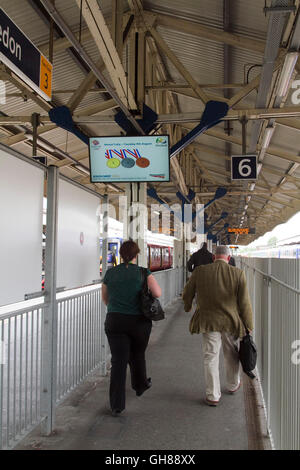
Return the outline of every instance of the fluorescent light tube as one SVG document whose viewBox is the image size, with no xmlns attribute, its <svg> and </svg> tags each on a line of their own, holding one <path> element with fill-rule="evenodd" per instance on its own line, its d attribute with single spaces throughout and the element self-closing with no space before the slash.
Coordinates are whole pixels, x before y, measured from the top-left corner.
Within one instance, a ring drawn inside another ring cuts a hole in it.
<svg viewBox="0 0 300 470">
<path fill-rule="evenodd" d="M 75 165 L 75 167 L 86 174 L 90 176 L 90 172 L 84 167 L 81 165 Z"/>
<path fill-rule="evenodd" d="M 283 66 L 278 84 L 276 95 L 279 97 L 283 97 L 287 94 L 288 88 L 296 63 L 298 59 L 298 52 L 290 52 L 286 54 L 285 61 Z"/>
<path fill-rule="evenodd" d="M 258 163 L 257 168 L 257 174 L 258 176 L 262 168 L 262 163 Z"/>
<path fill-rule="evenodd" d="M 252 183 L 250 186 L 250 191 L 253 191 L 255 187 L 255 183 Z"/>
<path fill-rule="evenodd" d="M 272 136 L 275 128 L 274 126 L 270 126 L 266 128 L 264 134 L 262 141 L 261 147 L 262 149 L 266 149 L 268 147 Z"/>
<path fill-rule="evenodd" d="M 288 172 L 289 176 L 290 175 L 299 167 L 299 164 L 298 163 L 294 163 Z"/>
</svg>

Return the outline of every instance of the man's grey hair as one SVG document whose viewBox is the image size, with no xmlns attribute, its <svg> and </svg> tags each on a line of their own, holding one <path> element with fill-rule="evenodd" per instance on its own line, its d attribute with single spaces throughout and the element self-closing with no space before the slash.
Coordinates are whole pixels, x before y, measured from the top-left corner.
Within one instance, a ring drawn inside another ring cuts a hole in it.
<svg viewBox="0 0 300 470">
<path fill-rule="evenodd" d="M 218 255 L 221 256 L 230 256 L 230 251 L 228 247 L 224 245 L 220 245 L 216 247 L 216 250 L 215 255 L 218 256 Z"/>
</svg>

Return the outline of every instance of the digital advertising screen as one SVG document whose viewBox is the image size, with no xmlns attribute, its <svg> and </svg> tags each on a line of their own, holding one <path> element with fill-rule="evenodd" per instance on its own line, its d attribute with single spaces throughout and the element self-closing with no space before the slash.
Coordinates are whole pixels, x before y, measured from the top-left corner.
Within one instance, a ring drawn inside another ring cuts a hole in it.
<svg viewBox="0 0 300 470">
<path fill-rule="evenodd" d="M 125 136 L 109 137 L 91 137 L 89 140 L 89 148 L 91 179 L 92 183 L 103 182 L 168 182 L 170 178 L 169 143 L 169 136 L 165 135 L 155 135 L 151 136 L 141 136 L 129 137 Z"/>
</svg>

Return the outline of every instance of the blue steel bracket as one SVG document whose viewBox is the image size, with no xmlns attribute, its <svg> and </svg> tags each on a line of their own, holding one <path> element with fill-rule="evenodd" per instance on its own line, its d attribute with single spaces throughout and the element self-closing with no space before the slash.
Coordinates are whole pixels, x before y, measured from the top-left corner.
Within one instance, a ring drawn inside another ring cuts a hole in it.
<svg viewBox="0 0 300 470">
<path fill-rule="evenodd" d="M 228 103 L 217 101 L 212 100 L 207 102 L 199 125 L 198 125 L 179 141 L 170 149 L 170 159 L 174 156 L 195 140 L 198 136 L 210 128 L 218 124 L 226 116 L 229 109 Z"/>
<path fill-rule="evenodd" d="M 193 212 L 192 219 L 193 220 L 195 220 L 193 219 L 210 205 L 218 199 L 222 198 L 223 197 L 227 194 L 227 189 L 223 187 L 219 187 L 216 191 L 214 197 L 204 205 L 203 209 L 197 212 Z"/>
<path fill-rule="evenodd" d="M 207 231 L 211 230 L 217 223 L 223 219 L 224 219 L 228 217 L 228 213 L 226 212 L 222 212 L 221 216 L 212 224 L 208 227 L 207 226 Z"/>
<path fill-rule="evenodd" d="M 76 126 L 73 121 L 72 116 L 70 109 L 66 106 L 61 106 L 51 109 L 49 112 L 49 116 L 52 122 L 58 126 L 74 134 L 86 144 L 89 145 L 89 137 L 80 131 Z"/>
<path fill-rule="evenodd" d="M 137 119 L 138 123 L 145 133 L 147 135 L 155 128 L 158 115 L 151 108 L 144 104 L 143 105 L 143 119 Z M 125 134 L 136 135 L 137 131 L 127 117 L 123 112 L 124 111 L 119 111 L 115 116 L 115 122 L 127 133 Z"/>
<path fill-rule="evenodd" d="M 151 187 L 147 189 L 147 195 L 152 198 L 154 199 L 162 205 L 168 210 L 171 212 L 173 212 L 172 211 L 169 205 L 165 203 L 162 199 L 160 199 L 156 192 L 155 188 Z M 176 213 L 174 210 L 174 215 L 182 222 L 184 222 L 184 218 L 183 203 L 182 205 L 180 216 L 177 211 Z"/>
</svg>

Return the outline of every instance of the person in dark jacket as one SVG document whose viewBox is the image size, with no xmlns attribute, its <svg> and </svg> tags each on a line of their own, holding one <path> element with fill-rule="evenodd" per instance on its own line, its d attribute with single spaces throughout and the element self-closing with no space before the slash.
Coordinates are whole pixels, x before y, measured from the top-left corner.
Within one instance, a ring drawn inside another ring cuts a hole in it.
<svg viewBox="0 0 300 470">
<path fill-rule="evenodd" d="M 208 251 L 206 242 L 204 242 L 201 248 L 197 252 L 193 253 L 187 264 L 188 271 L 191 272 L 198 266 L 202 265 L 206 265 L 212 263 L 213 263 L 213 257 L 212 253 Z"/>
</svg>

